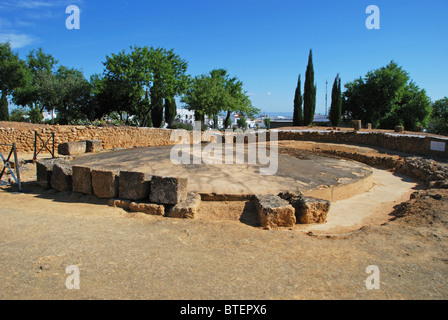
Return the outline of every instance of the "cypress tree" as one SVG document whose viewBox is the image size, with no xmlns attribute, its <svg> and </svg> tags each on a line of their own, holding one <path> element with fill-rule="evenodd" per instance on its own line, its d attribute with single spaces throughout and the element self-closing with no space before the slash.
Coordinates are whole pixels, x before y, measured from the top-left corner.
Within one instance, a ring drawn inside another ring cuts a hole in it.
<svg viewBox="0 0 448 320">
<path fill-rule="evenodd" d="M 303 97 L 301 91 L 301 75 L 299 75 L 297 87 L 295 93 L 294 104 L 293 125 L 294 126 L 301 126 L 303 123 L 303 111 L 302 107 L 303 101 Z"/>
<path fill-rule="evenodd" d="M 339 126 L 340 120 L 341 120 L 342 110 L 342 101 L 341 84 L 341 80 L 338 73 L 334 81 L 331 97 L 333 97 L 332 98 L 330 110 L 330 120 L 333 126 Z"/>
<path fill-rule="evenodd" d="M 170 98 L 165 99 L 165 120 L 168 124 L 169 127 L 171 127 L 176 117 L 177 113 L 177 108 L 176 103 L 174 97 Z"/>
<path fill-rule="evenodd" d="M 8 121 L 10 120 L 8 104 L 6 93 L 5 89 L 4 91 L 3 89 L 2 92 L 0 100 L 0 121 Z"/>
<path fill-rule="evenodd" d="M 163 120 L 163 109 L 164 107 L 163 98 L 158 89 L 156 86 L 152 86 L 150 90 L 151 92 L 151 116 L 154 128 L 159 128 L 162 126 Z"/>
<path fill-rule="evenodd" d="M 303 99 L 304 107 L 303 106 L 304 112 L 304 125 L 307 126 L 312 124 L 314 120 L 315 111 L 316 103 L 316 86 L 314 82 L 314 72 L 312 56 L 312 50 L 310 50 L 308 64 L 306 72 L 306 76 L 304 88 L 304 95 Z"/>
</svg>

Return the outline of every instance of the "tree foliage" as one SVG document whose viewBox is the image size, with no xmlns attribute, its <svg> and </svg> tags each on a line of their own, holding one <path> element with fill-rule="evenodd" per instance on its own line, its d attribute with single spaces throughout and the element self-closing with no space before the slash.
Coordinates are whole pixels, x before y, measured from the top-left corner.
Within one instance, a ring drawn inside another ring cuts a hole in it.
<svg viewBox="0 0 448 320">
<path fill-rule="evenodd" d="M 187 77 L 186 72 L 188 63 L 170 49 L 146 47 L 131 47 L 129 52 L 123 51 L 117 54 L 113 54 L 106 58 L 104 74 L 104 83 L 102 84 L 100 94 L 109 101 L 112 106 L 110 112 L 114 111 L 119 113 L 128 123 L 131 116 L 135 116 L 139 118 L 140 124 L 148 120 L 150 111 L 153 124 L 157 127 L 161 127 L 163 120 L 163 100 L 172 98 L 183 93 L 187 84 Z M 149 109 L 147 103 L 144 103 L 145 93 L 149 90 L 150 94 L 151 106 Z"/>
<path fill-rule="evenodd" d="M 429 128 L 430 132 L 443 135 L 448 135 L 448 97 L 444 97 L 443 99 L 438 100 L 433 103 Z"/>
<path fill-rule="evenodd" d="M 26 81 L 26 65 L 24 61 L 20 59 L 18 55 L 12 52 L 11 47 L 9 43 L 0 43 L 0 89 L 1 93 L 0 116 L 0 120 L 5 121 L 9 121 L 9 112 L 7 96 L 13 94 L 17 88 L 25 85 Z"/>
<path fill-rule="evenodd" d="M 295 93 L 294 104 L 293 122 L 293 126 L 301 126 L 303 123 L 303 110 L 302 106 L 303 102 L 303 97 L 301 91 L 301 75 L 299 75 L 298 82 Z"/>
<path fill-rule="evenodd" d="M 304 125 L 308 126 L 312 124 L 314 120 L 315 111 L 316 105 L 316 97 L 317 89 L 315 84 L 314 75 L 314 70 L 313 61 L 312 50 L 310 50 L 307 68 L 306 73 L 306 77 L 304 87 L 304 95 L 303 99 L 304 107 L 303 105 L 304 113 Z"/>
<path fill-rule="evenodd" d="M 235 77 L 231 77 L 225 69 L 214 69 L 208 74 L 204 74 L 193 78 L 185 94 L 182 98 L 182 102 L 186 103 L 188 109 L 195 111 L 195 118 L 203 120 L 206 115 L 212 119 L 216 119 L 219 113 L 224 112 L 227 114 L 223 124 L 227 127 L 229 124 L 229 120 L 232 113 L 235 112 L 247 117 L 252 117 L 259 112 L 259 109 L 253 107 L 248 95 L 243 89 L 243 83 Z"/>
<path fill-rule="evenodd" d="M 427 126 L 430 113 L 430 101 L 424 89 L 420 89 L 414 82 L 410 80 L 408 73 L 399 66 L 392 60 L 387 66 L 368 72 L 365 77 L 361 77 L 345 85 L 346 90 L 343 95 L 343 110 L 345 119 L 353 119 L 360 120 L 365 123 L 372 123 L 374 128 L 392 129 L 397 125 L 402 125 L 409 130 L 414 130 L 417 125 Z"/>
<path fill-rule="evenodd" d="M 341 79 L 339 75 L 339 73 L 335 78 L 334 82 L 331 95 L 332 99 L 330 108 L 329 117 L 331 122 L 333 126 L 339 126 L 341 120 L 342 112 L 342 100 L 341 83 Z"/>
</svg>

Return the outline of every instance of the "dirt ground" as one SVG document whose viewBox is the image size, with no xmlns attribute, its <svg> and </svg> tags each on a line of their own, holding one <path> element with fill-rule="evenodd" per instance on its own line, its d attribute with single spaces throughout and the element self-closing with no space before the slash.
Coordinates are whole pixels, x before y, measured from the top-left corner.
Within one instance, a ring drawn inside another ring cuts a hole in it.
<svg viewBox="0 0 448 320">
<path fill-rule="evenodd" d="M 448 228 L 448 190 L 422 190 L 412 196 L 410 201 L 387 212 L 389 222 L 372 224 L 355 230 L 325 235 L 292 229 L 264 230 L 258 227 L 253 205 L 249 202 L 205 203 L 197 220 L 181 220 L 127 212 L 121 209 L 108 207 L 104 201 L 74 193 L 58 193 L 52 190 L 45 190 L 29 182 L 24 184 L 24 193 L 18 193 L 12 188 L 5 186 L 0 191 L 0 299 L 72 299 L 221 300 L 384 299 L 448 299 Z M 66 286 L 67 277 L 66 268 L 73 265 L 80 269 L 80 289 L 69 290 Z M 366 282 L 370 274 L 365 271 L 370 266 L 377 266 L 379 271 L 379 289 L 367 289 Z M 33 172 L 31 168 L 23 177 L 32 181 Z M 307 145 L 311 149 L 317 146 Z"/>
</svg>

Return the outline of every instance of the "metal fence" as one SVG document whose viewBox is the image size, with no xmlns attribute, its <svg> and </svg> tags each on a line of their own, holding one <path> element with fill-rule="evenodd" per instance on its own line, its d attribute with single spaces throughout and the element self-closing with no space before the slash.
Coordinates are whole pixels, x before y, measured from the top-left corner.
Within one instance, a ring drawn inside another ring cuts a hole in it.
<svg viewBox="0 0 448 320">
<path fill-rule="evenodd" d="M 20 192 L 22 192 L 22 188 L 20 176 L 20 171 L 17 154 L 16 144 L 14 143 L 12 144 L 0 144 L 2 146 L 8 146 L 12 147 L 7 158 L 5 160 L 5 158 L 1 152 L 0 151 L 0 156 L 3 162 L 3 168 L 0 174 L 0 182 L 6 170 L 7 169 L 8 169 L 11 175 L 17 184 Z M 10 159 L 13 154 L 14 156 L 14 160 L 15 174 L 14 171 L 10 165 Z"/>
</svg>

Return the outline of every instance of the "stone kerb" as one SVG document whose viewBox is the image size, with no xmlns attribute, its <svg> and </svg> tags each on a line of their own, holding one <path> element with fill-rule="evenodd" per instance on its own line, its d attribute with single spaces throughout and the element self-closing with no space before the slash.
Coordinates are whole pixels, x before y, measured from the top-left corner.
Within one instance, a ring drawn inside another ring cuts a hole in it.
<svg viewBox="0 0 448 320">
<path fill-rule="evenodd" d="M 73 192 L 76 192 L 86 194 L 93 194 L 92 181 L 92 169 L 88 167 L 77 166 L 73 166 L 72 171 Z"/>
<path fill-rule="evenodd" d="M 153 176 L 151 180 L 151 184 L 150 201 L 154 203 L 158 203 L 170 205 L 175 205 L 185 200 L 187 196 L 188 192 L 188 179 L 183 178 L 163 177 L 157 176 Z"/>
<path fill-rule="evenodd" d="M 136 201 L 149 199 L 151 182 L 151 176 L 141 172 L 121 171 L 119 175 L 119 198 L 125 200 L 132 200 Z"/>
<path fill-rule="evenodd" d="M 99 198 L 104 199 L 110 199 L 118 197 L 119 183 L 119 172 L 116 170 L 92 169 L 92 182 L 93 194 Z"/>
<path fill-rule="evenodd" d="M 275 195 L 256 195 L 255 200 L 261 228 L 271 229 L 281 227 L 293 227 L 296 223 L 295 211 L 291 204 L 287 201 Z"/>
<path fill-rule="evenodd" d="M 53 167 L 53 171 L 51 179 L 51 187 L 56 190 L 60 192 L 72 191 L 72 168 L 69 161 L 64 160 L 54 163 Z"/>
<path fill-rule="evenodd" d="M 45 188 L 49 189 L 53 186 L 51 184 L 54 165 L 55 163 L 66 161 L 63 159 L 49 159 L 45 160 L 39 160 L 36 164 L 37 184 Z"/>
</svg>

